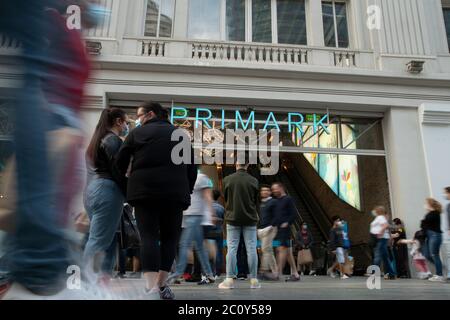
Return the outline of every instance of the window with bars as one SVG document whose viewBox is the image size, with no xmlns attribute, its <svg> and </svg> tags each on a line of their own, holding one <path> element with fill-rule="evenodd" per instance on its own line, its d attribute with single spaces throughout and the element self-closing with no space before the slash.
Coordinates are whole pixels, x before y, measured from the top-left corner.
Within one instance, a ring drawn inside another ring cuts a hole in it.
<svg viewBox="0 0 450 320">
<path fill-rule="evenodd" d="M 322 14 L 323 20 L 324 38 L 325 46 L 330 47 L 344 48 L 348 48 L 349 46 L 348 21 L 347 23 L 347 3 L 340 1 L 322 1 Z"/>
</svg>

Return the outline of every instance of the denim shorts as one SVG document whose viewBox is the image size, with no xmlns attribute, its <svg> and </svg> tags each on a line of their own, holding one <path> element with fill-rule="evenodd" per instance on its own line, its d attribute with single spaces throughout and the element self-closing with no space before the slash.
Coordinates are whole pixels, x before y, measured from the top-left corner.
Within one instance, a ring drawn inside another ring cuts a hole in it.
<svg viewBox="0 0 450 320">
<path fill-rule="evenodd" d="M 336 258 L 338 263 L 340 264 L 344 264 L 345 262 L 345 252 L 344 248 L 340 247 L 337 247 L 336 250 Z"/>
</svg>

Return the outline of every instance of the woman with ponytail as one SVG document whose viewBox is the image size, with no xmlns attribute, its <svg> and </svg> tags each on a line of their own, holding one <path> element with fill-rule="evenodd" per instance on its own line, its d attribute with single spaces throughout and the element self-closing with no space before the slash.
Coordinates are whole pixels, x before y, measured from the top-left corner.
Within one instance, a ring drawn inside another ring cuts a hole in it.
<svg viewBox="0 0 450 320">
<path fill-rule="evenodd" d="M 122 212 L 126 188 L 126 178 L 115 169 L 114 160 L 122 144 L 122 138 L 128 134 L 128 118 L 125 112 L 118 108 L 108 108 L 103 111 L 92 138 L 86 152 L 86 160 L 88 175 L 84 198 L 84 205 L 90 219 L 90 226 L 88 239 L 84 251 L 84 262 L 89 266 L 88 270 L 100 273 L 97 281 L 108 283 L 115 263 L 116 246 L 115 236 L 118 228 Z"/>
</svg>

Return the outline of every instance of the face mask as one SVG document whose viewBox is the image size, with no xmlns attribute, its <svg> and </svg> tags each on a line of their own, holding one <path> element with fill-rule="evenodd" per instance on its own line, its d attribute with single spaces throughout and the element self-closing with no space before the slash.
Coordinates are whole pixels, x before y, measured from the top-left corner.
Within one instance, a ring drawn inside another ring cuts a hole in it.
<svg viewBox="0 0 450 320">
<path fill-rule="evenodd" d="M 306 230 L 307 228 L 307 226 L 303 226 L 303 229 Z"/>
<path fill-rule="evenodd" d="M 377 215 L 376 211 L 372 210 L 371 213 L 372 216 L 376 217 Z"/>
<path fill-rule="evenodd" d="M 120 136 L 123 137 L 127 136 L 129 132 L 129 128 L 128 124 L 126 124 L 124 129 L 122 129 Z"/>
<path fill-rule="evenodd" d="M 135 127 L 137 128 L 141 126 L 141 121 L 139 117 L 136 121 L 135 119 Z"/>
</svg>

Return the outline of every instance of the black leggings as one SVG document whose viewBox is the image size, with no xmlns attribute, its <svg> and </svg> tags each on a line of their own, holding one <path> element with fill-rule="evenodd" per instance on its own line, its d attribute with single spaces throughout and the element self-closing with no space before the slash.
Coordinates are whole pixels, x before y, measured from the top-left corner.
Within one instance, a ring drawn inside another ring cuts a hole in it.
<svg viewBox="0 0 450 320">
<path fill-rule="evenodd" d="M 141 238 L 141 263 L 143 272 L 157 272 L 161 270 L 169 272 L 173 264 L 179 239 L 181 232 L 181 226 L 183 214 L 181 206 L 175 203 L 156 203 L 153 201 L 146 200 L 133 203 L 135 208 L 135 215 L 137 224 Z"/>
</svg>

